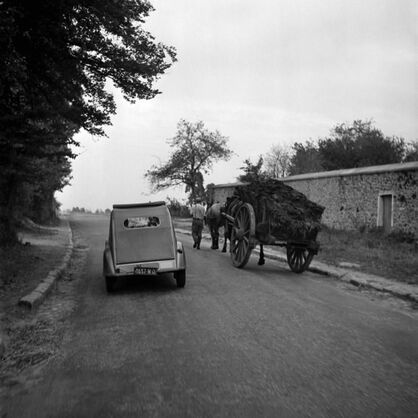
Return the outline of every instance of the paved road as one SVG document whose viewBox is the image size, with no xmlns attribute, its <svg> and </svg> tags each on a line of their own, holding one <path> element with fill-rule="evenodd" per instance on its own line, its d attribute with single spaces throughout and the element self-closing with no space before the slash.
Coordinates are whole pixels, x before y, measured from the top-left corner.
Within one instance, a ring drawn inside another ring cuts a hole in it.
<svg viewBox="0 0 418 418">
<path fill-rule="evenodd" d="M 253 259 L 243 271 L 233 268 L 227 255 L 210 249 L 207 242 L 200 251 L 192 249 L 190 237 L 181 236 L 187 250 L 188 272 L 186 288 L 178 290 L 171 276 L 139 282 L 128 282 L 114 295 L 106 294 L 101 272 L 103 242 L 107 231 L 107 218 L 92 217 L 73 220 L 72 226 L 90 248 L 78 290 L 78 309 L 73 314 L 71 328 L 63 343 L 62 354 L 45 367 L 42 379 L 26 393 L 15 396 L 6 407 L 7 417 L 42 416 L 73 417 L 77 416 L 192 417 L 324 416 L 329 417 L 418 416 L 418 316 L 386 301 L 310 273 L 297 276 L 275 262 L 259 267 Z"/>
</svg>

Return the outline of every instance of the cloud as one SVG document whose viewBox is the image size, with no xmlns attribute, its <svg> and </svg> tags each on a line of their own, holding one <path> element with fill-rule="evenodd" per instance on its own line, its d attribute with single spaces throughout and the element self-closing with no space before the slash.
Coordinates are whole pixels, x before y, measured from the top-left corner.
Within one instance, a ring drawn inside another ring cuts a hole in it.
<svg viewBox="0 0 418 418">
<path fill-rule="evenodd" d="M 142 175 L 152 164 L 166 160 L 170 152 L 166 139 L 175 135 L 177 123 L 181 117 L 193 122 L 202 120 L 211 131 L 217 129 L 230 139 L 230 146 L 237 154 L 230 162 L 217 164 L 207 182 L 230 182 L 237 176 L 243 159 L 264 154 L 275 143 L 289 144 L 326 135 L 335 124 L 360 119 L 374 119 L 378 128 L 388 135 L 400 135 L 409 140 L 418 138 L 417 113 L 417 34 L 416 27 L 418 4 L 417 0 L 279 0 L 213 0 L 205 2 L 192 0 L 152 0 L 156 10 L 149 18 L 147 28 L 158 40 L 178 48 L 178 60 L 157 83 L 162 93 L 154 99 L 132 105 L 123 101 L 121 95 L 117 94 L 118 111 L 108 132 L 110 138 L 96 143 L 83 133 L 80 137 L 86 151 L 74 162 L 73 184 L 59 197 L 66 206 L 108 207 L 114 202 L 134 201 L 148 197 L 149 187 Z M 154 197 L 164 198 L 170 191 Z"/>
</svg>

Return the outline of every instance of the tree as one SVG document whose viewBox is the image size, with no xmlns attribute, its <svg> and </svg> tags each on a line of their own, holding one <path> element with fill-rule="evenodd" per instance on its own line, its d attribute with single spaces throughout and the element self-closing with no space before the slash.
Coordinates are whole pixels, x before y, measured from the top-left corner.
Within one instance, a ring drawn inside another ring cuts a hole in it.
<svg viewBox="0 0 418 418">
<path fill-rule="evenodd" d="M 297 142 L 293 144 L 292 151 L 293 149 L 293 154 L 290 161 L 289 174 L 294 175 L 306 173 L 322 171 L 323 169 L 321 160 L 321 156 L 319 152 L 318 148 L 315 143 L 311 141 L 307 141 L 305 144 Z"/>
<path fill-rule="evenodd" d="M 153 9 L 147 0 L 126 0 L 119 2 L 108 0 L 59 1 L 51 0 L 32 2 L 25 0 L 2 0 L 0 4 L 0 171 L 0 235 L 11 236 L 12 232 L 10 222 L 15 212 L 19 194 L 25 186 L 25 179 L 33 167 L 33 160 L 47 158 L 55 152 L 67 159 L 74 157 L 70 149 L 70 145 L 77 145 L 73 138 L 77 131 L 84 129 L 94 135 L 105 136 L 103 127 L 111 123 L 110 117 L 116 110 L 113 95 L 106 90 L 106 86 L 111 84 L 120 89 L 127 100 L 150 99 L 160 92 L 152 86 L 154 82 L 176 59 L 175 50 L 155 41 L 153 36 L 142 28 L 145 19 Z"/>
<path fill-rule="evenodd" d="M 291 159 L 291 153 L 288 148 L 278 144 L 271 147 L 270 151 L 264 156 L 264 164 L 266 173 L 271 177 L 275 178 L 284 177 L 289 174 Z"/>
<path fill-rule="evenodd" d="M 291 161 L 290 173 L 292 175 L 312 172 L 336 170 L 375 165 L 398 163 L 414 158 L 414 146 L 407 147 L 403 138 L 384 136 L 382 132 L 373 126 L 371 121 L 356 120 L 351 124 L 340 124 L 331 129 L 330 136 L 318 140 L 317 144 L 307 140 L 306 144 L 296 143 L 292 146 L 294 151 Z"/>
<path fill-rule="evenodd" d="M 56 220 L 57 203 L 54 196 L 55 192 L 62 189 L 69 184 L 71 177 L 71 164 L 67 157 L 56 152 L 48 157 L 38 158 L 33 158 L 28 164 L 28 177 L 21 183 L 21 190 L 26 188 L 27 192 L 26 198 L 28 203 L 19 203 L 19 207 L 23 215 L 27 216 L 40 223 L 46 223 Z M 20 198 L 23 193 L 19 193 Z"/>
<path fill-rule="evenodd" d="M 407 162 L 418 161 L 418 140 L 416 140 L 414 141 L 409 143 L 406 147 L 406 152 L 404 160 L 404 162 Z"/>
<path fill-rule="evenodd" d="M 152 188 L 156 191 L 179 185 L 186 185 L 185 191 L 189 194 L 189 200 L 192 201 L 197 197 L 204 197 L 204 180 L 203 175 L 209 173 L 212 168 L 214 162 L 222 160 L 227 160 L 232 156 L 232 151 L 228 148 L 227 143 L 228 139 L 220 134 L 217 130 L 213 132 L 206 129 L 203 122 L 192 123 L 182 119 L 178 122 L 176 136 L 167 141 L 173 151 L 168 161 L 157 166 L 153 166 L 146 172 L 145 176 L 150 181 Z"/>
<path fill-rule="evenodd" d="M 263 170 L 263 165 L 264 161 L 262 156 L 260 155 L 258 159 L 257 163 L 253 164 L 249 158 L 244 161 L 245 166 L 239 168 L 245 172 L 241 175 L 236 179 L 241 182 L 251 182 L 263 179 L 267 177 L 266 173 Z"/>
<path fill-rule="evenodd" d="M 332 129 L 330 137 L 318 140 L 318 148 L 324 170 L 334 170 L 375 165 L 395 163 L 401 162 L 405 154 L 405 144 L 403 138 L 393 137 L 385 137 L 381 131 L 374 127 L 370 121 L 355 120 L 351 125 L 345 124 L 338 125 Z"/>
<path fill-rule="evenodd" d="M 186 204 L 181 202 L 177 199 L 175 197 L 171 197 L 167 196 L 166 201 L 167 199 L 167 205 L 169 209 L 172 216 L 176 217 L 187 218 L 191 216 L 190 213 L 189 208 Z"/>
</svg>

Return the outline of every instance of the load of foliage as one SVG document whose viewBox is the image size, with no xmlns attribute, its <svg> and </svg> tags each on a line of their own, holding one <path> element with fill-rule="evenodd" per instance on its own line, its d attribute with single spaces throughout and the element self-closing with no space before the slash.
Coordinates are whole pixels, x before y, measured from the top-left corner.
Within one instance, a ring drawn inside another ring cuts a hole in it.
<svg viewBox="0 0 418 418">
<path fill-rule="evenodd" d="M 249 203 L 253 206 L 256 220 L 256 238 L 263 243 L 272 244 L 277 240 L 292 241 L 315 241 L 317 235 L 320 229 L 321 216 L 325 208 L 311 201 L 302 193 L 298 191 L 278 180 L 265 178 L 252 181 L 244 185 L 237 186 L 231 199 L 227 204 L 232 205 L 238 201 Z"/>
</svg>

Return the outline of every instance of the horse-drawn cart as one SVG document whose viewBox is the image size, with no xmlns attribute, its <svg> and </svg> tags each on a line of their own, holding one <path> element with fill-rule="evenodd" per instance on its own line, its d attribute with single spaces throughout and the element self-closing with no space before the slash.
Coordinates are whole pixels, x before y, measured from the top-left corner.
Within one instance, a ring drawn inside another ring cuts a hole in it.
<svg viewBox="0 0 418 418">
<path fill-rule="evenodd" d="M 228 198 L 222 214 L 225 219 L 226 236 L 230 237 L 230 254 L 234 266 L 241 268 L 246 265 L 254 248 L 258 245 L 260 246 L 260 256 L 259 265 L 264 264 L 264 256 L 263 245 L 286 247 L 288 265 L 294 273 L 301 273 L 308 268 L 314 256 L 318 252 L 319 244 L 315 241 L 320 228 L 320 219 L 324 208 L 310 201 L 302 194 L 276 180 L 261 181 L 236 187 L 232 196 Z"/>
</svg>

